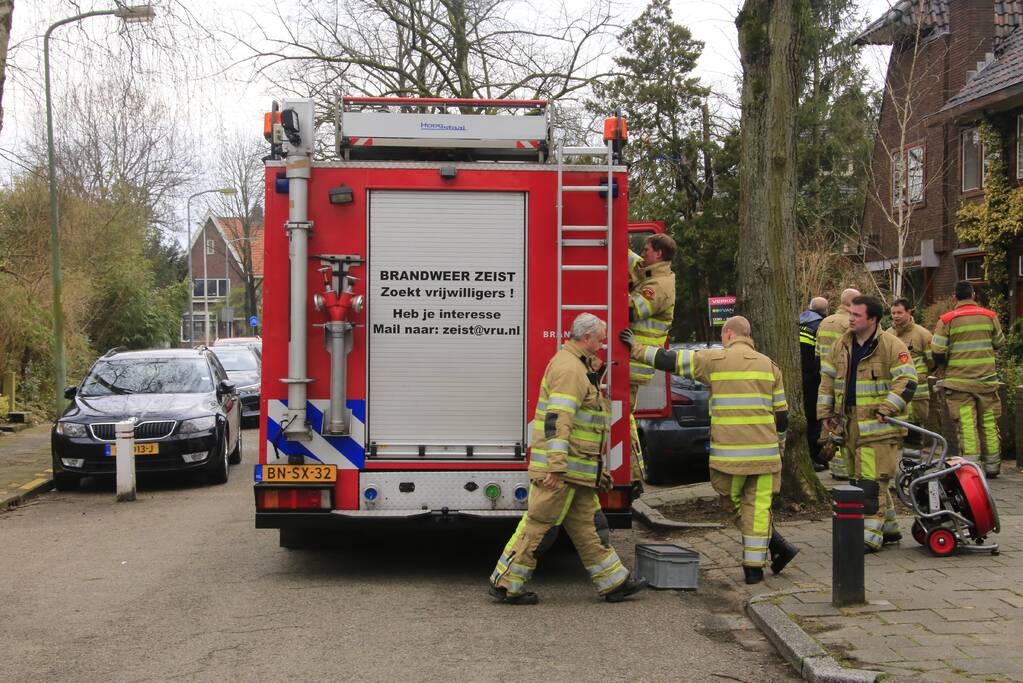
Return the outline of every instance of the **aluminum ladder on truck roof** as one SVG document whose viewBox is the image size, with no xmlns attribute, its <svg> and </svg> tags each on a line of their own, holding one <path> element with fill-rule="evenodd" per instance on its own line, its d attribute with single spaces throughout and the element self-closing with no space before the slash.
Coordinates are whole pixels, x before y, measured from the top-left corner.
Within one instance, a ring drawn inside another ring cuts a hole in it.
<svg viewBox="0 0 1023 683">
<path fill-rule="evenodd" d="M 336 153 L 346 160 L 408 160 L 497 161 L 545 161 L 550 148 L 551 132 L 548 100 L 510 100 L 439 98 L 341 97 L 336 112 Z"/>
<path fill-rule="evenodd" d="M 607 325 L 610 330 L 611 316 L 613 261 L 613 212 L 614 190 L 613 172 L 615 157 L 614 140 L 608 140 L 605 146 L 593 147 L 578 147 L 558 145 L 555 152 L 557 168 L 557 305 L 556 330 L 560 348 L 564 312 L 605 312 Z M 564 225 L 564 198 L 566 192 L 602 192 L 607 192 L 605 221 L 604 225 Z M 606 276 L 606 303 L 565 304 L 564 300 L 563 279 L 565 275 L 582 271 L 604 271 Z M 606 185 L 565 185 L 564 174 L 566 168 L 565 157 L 602 157 L 606 163 L 607 178 Z M 564 248 L 604 247 L 606 255 L 606 262 L 587 264 L 564 264 Z M 612 386 L 611 344 L 607 344 L 604 375 L 607 396 L 610 401 Z M 603 238 L 577 239 L 566 237 L 566 233 L 603 233 Z M 607 437 L 604 441 L 604 470 L 609 472 L 611 439 Z"/>
</svg>

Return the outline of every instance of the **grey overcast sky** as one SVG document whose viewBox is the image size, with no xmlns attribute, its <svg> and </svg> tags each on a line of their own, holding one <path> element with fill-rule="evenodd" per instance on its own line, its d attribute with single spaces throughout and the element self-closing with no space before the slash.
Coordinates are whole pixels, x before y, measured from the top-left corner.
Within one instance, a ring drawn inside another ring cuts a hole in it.
<svg viewBox="0 0 1023 683">
<path fill-rule="evenodd" d="M 229 33 L 254 37 L 256 24 L 279 33 L 274 0 L 153 0 L 159 14 L 150 26 L 129 29 L 131 38 L 125 40 L 118 20 L 112 17 L 92 18 L 77 25 L 60 28 L 55 36 L 51 57 L 52 79 L 57 95 L 86 86 L 119 69 L 131 68 L 149 87 L 161 93 L 185 133 L 188 145 L 182 149 L 182 164 L 193 167 L 200 187 L 206 181 L 204 165 L 222 135 L 238 133 L 261 136 L 262 115 L 273 98 L 281 96 L 269 83 L 255 75 L 251 63 L 239 62 L 245 55 L 225 40 L 209 37 Z M 4 127 L 0 137 L 0 175 L 6 180 L 18 172 L 17 159 L 24 154 L 25 146 L 42 132 L 42 35 L 49 23 L 82 11 L 113 8 L 114 0 L 20 0 L 15 5 L 9 73 L 4 95 Z M 729 101 L 734 101 L 740 73 L 734 19 L 741 0 L 672 0 L 675 21 L 686 25 L 706 45 L 697 70 L 702 80 Z M 887 49 L 867 48 L 861 57 L 878 83 L 883 78 Z M 641 0 L 623 0 L 615 4 L 623 24 L 637 16 L 647 4 Z M 859 17 L 874 19 L 890 6 L 888 0 L 860 0 Z M 114 60 L 98 60 L 96 43 L 116 54 Z M 565 0 L 569 11 L 589 6 L 588 0 Z M 302 3 L 280 2 L 282 7 L 296 7 Z M 55 112 L 55 125 L 60 126 L 60 109 Z"/>
</svg>

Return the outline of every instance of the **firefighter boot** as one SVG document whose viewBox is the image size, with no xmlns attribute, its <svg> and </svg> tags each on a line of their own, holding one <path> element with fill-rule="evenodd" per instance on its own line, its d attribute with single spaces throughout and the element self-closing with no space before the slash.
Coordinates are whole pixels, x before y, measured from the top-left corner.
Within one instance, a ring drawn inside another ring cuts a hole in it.
<svg viewBox="0 0 1023 683">
<path fill-rule="evenodd" d="M 763 567 L 755 567 L 743 566 L 746 585 L 751 585 L 759 583 L 764 580 Z"/>
<path fill-rule="evenodd" d="M 769 548 L 771 555 L 771 569 L 774 574 L 780 573 L 787 565 L 799 552 L 799 548 L 785 540 L 776 530 L 772 530 L 772 533 L 769 544 Z"/>
<path fill-rule="evenodd" d="M 499 602 L 514 605 L 533 605 L 538 603 L 538 596 L 535 592 L 529 591 L 513 595 L 507 595 L 507 588 L 491 586 L 489 589 L 489 595 Z"/>
<path fill-rule="evenodd" d="M 612 603 L 624 601 L 627 597 L 632 595 L 647 587 L 648 583 L 647 579 L 643 578 L 635 578 L 631 575 L 617 587 L 603 596 L 607 602 Z"/>
</svg>

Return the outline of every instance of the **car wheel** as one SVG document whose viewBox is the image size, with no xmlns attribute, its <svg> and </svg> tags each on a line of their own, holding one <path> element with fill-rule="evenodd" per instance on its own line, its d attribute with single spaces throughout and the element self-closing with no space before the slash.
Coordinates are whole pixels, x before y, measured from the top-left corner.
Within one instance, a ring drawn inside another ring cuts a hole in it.
<svg viewBox="0 0 1023 683">
<path fill-rule="evenodd" d="M 53 479 L 55 488 L 59 491 L 73 491 L 79 489 L 80 477 L 63 473 L 55 473 Z"/>
<path fill-rule="evenodd" d="M 243 446 L 242 441 L 242 430 L 239 429 L 234 450 L 231 453 L 228 460 L 229 464 L 235 465 L 241 463 L 242 459 L 242 450 Z"/>
<path fill-rule="evenodd" d="M 211 484 L 223 484 L 227 483 L 229 476 L 229 471 L 228 462 L 229 458 L 227 441 L 227 437 L 225 433 L 218 450 L 220 451 L 219 457 L 215 457 L 211 463 L 211 469 L 208 475 L 208 478 Z"/>
<path fill-rule="evenodd" d="M 647 484 L 656 485 L 663 483 L 667 479 L 666 465 L 660 457 L 651 452 L 642 434 L 640 434 L 640 441 L 644 456 L 645 480 Z"/>
</svg>

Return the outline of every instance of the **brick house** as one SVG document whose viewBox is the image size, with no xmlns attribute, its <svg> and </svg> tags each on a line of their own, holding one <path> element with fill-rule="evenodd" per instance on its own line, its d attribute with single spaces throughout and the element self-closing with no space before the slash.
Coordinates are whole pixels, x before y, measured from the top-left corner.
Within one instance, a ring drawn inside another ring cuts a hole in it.
<svg viewBox="0 0 1023 683">
<path fill-rule="evenodd" d="M 954 231 L 959 204 L 983 197 L 984 157 L 991 151 L 981 149 L 976 125 L 986 119 L 1001 134 L 1003 155 L 1013 181 L 1023 182 L 1023 156 L 1020 152 L 1023 117 L 1023 0 L 902 0 L 857 36 L 857 44 L 892 45 L 872 162 L 873 190 L 868 196 L 858 250 L 869 270 L 886 283 L 891 283 L 898 257 L 896 230 L 891 220 L 901 206 L 909 230 L 903 257 L 907 269 L 903 293 L 924 305 L 952 293 L 955 281 L 968 278 L 984 288 L 983 252 L 958 242 Z M 1023 312 L 1023 260 L 1014 254 L 1010 300 L 1013 317 Z"/>
<path fill-rule="evenodd" d="M 236 294 L 233 298 L 230 293 L 244 290 L 246 283 L 243 252 L 245 242 L 251 243 L 252 272 L 256 287 L 256 315 L 260 317 L 262 294 L 263 266 L 263 226 L 261 216 L 252 228 L 250 236 L 246 238 L 242 220 L 236 217 L 221 217 L 208 215 L 202 223 L 202 227 L 192 234 L 190 247 L 193 290 L 191 302 L 191 314 L 183 314 L 181 337 L 183 343 L 204 341 L 205 335 L 205 311 L 209 311 L 209 338 L 211 342 L 219 337 L 246 336 L 258 333 L 259 329 L 250 327 L 245 307 L 245 298 Z"/>
</svg>

